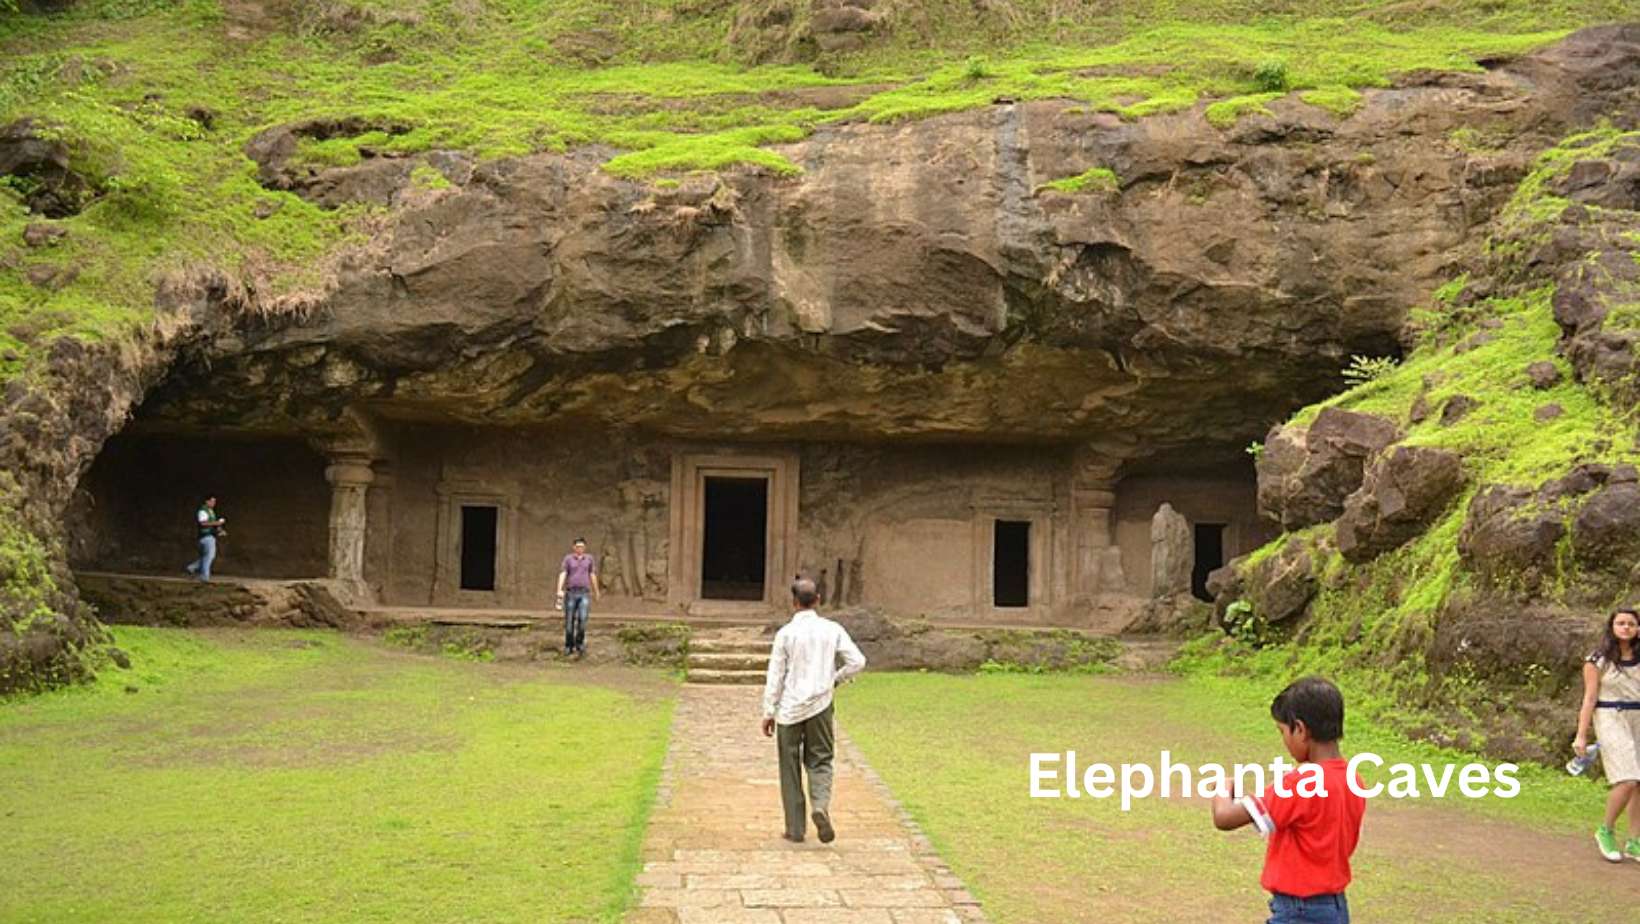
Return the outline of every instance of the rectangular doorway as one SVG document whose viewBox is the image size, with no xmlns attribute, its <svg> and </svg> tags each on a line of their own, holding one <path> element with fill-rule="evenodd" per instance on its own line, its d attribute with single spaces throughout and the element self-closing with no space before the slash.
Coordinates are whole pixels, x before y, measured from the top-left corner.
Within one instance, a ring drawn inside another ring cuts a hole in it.
<svg viewBox="0 0 1640 924">
<path fill-rule="evenodd" d="M 702 526 L 701 598 L 720 600 L 758 601 L 765 599 L 767 578 L 769 499 L 769 480 L 765 477 L 708 477 L 704 479 L 704 522 Z"/>
<path fill-rule="evenodd" d="M 1207 602 L 1213 600 L 1207 590 L 1207 578 L 1210 573 L 1224 566 L 1224 539 L 1227 524 L 1200 523 L 1194 526 L 1194 563 L 1191 580 L 1192 595 Z"/>
<path fill-rule="evenodd" d="M 460 509 L 461 513 L 459 544 L 460 553 L 460 590 L 494 591 L 496 587 L 499 511 L 498 507 L 462 505 Z"/>
<path fill-rule="evenodd" d="M 1020 608 L 1029 606 L 1030 563 L 1029 556 L 1031 522 L 999 520 L 995 521 L 993 541 L 993 605 L 997 607 Z"/>
</svg>

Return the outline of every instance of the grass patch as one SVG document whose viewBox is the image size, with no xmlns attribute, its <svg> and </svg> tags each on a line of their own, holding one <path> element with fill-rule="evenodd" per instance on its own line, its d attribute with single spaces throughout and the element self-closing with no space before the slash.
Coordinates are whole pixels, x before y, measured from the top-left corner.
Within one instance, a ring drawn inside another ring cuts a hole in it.
<svg viewBox="0 0 1640 924">
<path fill-rule="evenodd" d="M 1221 129 L 1230 127 L 1244 115 L 1272 115 L 1266 104 L 1282 97 L 1283 93 L 1266 93 L 1235 97 L 1211 104 L 1206 109 L 1205 116 L 1210 124 Z"/>
<path fill-rule="evenodd" d="M 116 628 L 116 642 L 133 655 L 132 671 L 106 671 L 97 684 L 0 704 L 0 790 L 6 791 L 6 836 L 0 855 L 10 883 L 0 894 L 0 920 L 169 923 L 191 920 L 316 922 L 617 921 L 628 901 L 642 834 L 667 738 L 671 702 L 662 683 L 633 693 L 547 679 L 541 673 L 409 656 L 325 633 L 226 634 Z"/>
<path fill-rule="evenodd" d="M 1363 97 L 1361 93 L 1349 86 L 1325 86 L 1302 93 L 1300 97 L 1303 102 L 1326 110 L 1341 118 L 1349 116 L 1361 106 Z"/>
<path fill-rule="evenodd" d="M 1112 192 L 1119 188 L 1119 181 L 1116 173 L 1108 168 L 1093 168 L 1080 174 L 1041 184 L 1034 190 L 1038 194 L 1045 192 L 1056 192 L 1070 194 Z"/>
<path fill-rule="evenodd" d="M 1263 762 L 1284 751 L 1268 713 L 1269 700 L 1290 678 L 1254 681 L 1205 677 L 1165 681 L 1057 676 L 878 675 L 865 676 L 845 697 L 842 718 L 848 733 L 999 924 L 1051 921 L 1191 922 L 1259 919 L 1264 897 L 1257 884 L 1263 843 L 1247 831 L 1226 835 L 1212 829 L 1206 800 L 1148 797 L 1122 812 L 1119 799 L 1029 799 L 1029 753 L 1075 750 L 1082 768 L 1093 762 L 1157 764 L 1164 748 L 1176 764 Z M 1384 922 L 1422 921 L 1435 901 L 1447 919 L 1468 922 L 1574 922 L 1581 913 L 1564 902 L 1570 883 L 1549 889 L 1433 843 L 1414 853 L 1382 841 L 1383 813 L 1443 820 L 1468 829 L 1493 825 L 1529 840 L 1547 831 L 1580 835 L 1604 802 L 1599 787 L 1539 770 L 1521 770 L 1522 793 L 1514 800 L 1447 798 L 1395 802 L 1386 796 L 1371 800 L 1350 894 L 1358 916 Z M 1411 744 L 1378 728 L 1352 706 L 1346 753 L 1373 752 L 1387 760 L 1383 772 L 1362 774 L 1368 783 L 1387 780 L 1392 762 L 1469 762 L 1473 757 Z"/>
</svg>

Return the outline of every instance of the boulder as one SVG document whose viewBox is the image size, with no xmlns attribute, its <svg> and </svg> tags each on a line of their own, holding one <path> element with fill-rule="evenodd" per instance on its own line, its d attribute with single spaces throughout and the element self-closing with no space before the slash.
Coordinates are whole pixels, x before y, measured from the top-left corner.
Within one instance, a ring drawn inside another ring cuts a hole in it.
<svg viewBox="0 0 1640 924">
<path fill-rule="evenodd" d="M 1340 553 L 1348 560 L 1359 564 L 1396 548 L 1419 535 L 1448 509 L 1464 487 L 1465 477 L 1460 458 L 1454 452 L 1427 447 L 1397 446 L 1369 468 L 1362 487 L 1347 499 L 1344 513 L 1337 523 L 1337 543 Z"/>
<path fill-rule="evenodd" d="M 1533 362 L 1526 370 L 1532 387 L 1539 390 L 1546 390 L 1559 385 L 1563 378 L 1562 374 L 1557 366 L 1553 362 L 1545 361 Z"/>
<path fill-rule="evenodd" d="M 1460 394 L 1452 396 L 1443 404 L 1439 420 L 1441 426 L 1451 426 L 1459 422 L 1480 405 L 1480 401 L 1470 396 Z"/>
<path fill-rule="evenodd" d="M 1304 613 L 1317 592 L 1318 584 L 1314 571 L 1314 559 L 1309 550 L 1302 542 L 1291 540 L 1281 550 L 1255 565 L 1248 582 L 1247 600 L 1252 604 L 1254 616 L 1272 625 L 1291 622 Z"/>
<path fill-rule="evenodd" d="M 1625 572 L 1640 558 L 1640 485 L 1631 482 L 1613 483 L 1609 482 L 1584 498 L 1571 523 L 1571 547 L 1577 563 L 1584 568 L 1605 571 L 1621 570 Z"/>
<path fill-rule="evenodd" d="M 1152 558 L 1152 597 L 1161 598 L 1190 593 L 1194 564 L 1194 534 L 1187 519 L 1172 508 L 1170 504 L 1163 503 L 1152 518 L 1151 528 Z"/>
<path fill-rule="evenodd" d="M 1257 463 L 1259 505 L 1261 512 L 1277 520 L 1286 530 L 1295 530 L 1333 520 L 1343 513 L 1345 499 L 1361 486 L 1367 461 L 1402 435 L 1393 423 L 1379 417 L 1330 407 L 1323 409 L 1308 429 L 1299 433 L 1284 427 L 1272 432 Z"/>
<path fill-rule="evenodd" d="M 24 205 L 30 212 L 52 218 L 63 218 L 77 214 L 100 192 L 101 181 L 76 164 L 73 149 L 67 141 L 46 138 L 32 119 L 22 119 L 0 127 L 0 177 L 17 177 L 25 179 Z"/>
<path fill-rule="evenodd" d="M 25 244 L 31 248 L 38 248 L 50 246 L 58 243 L 69 236 L 69 229 L 54 223 L 32 223 L 25 225 L 22 236 Z"/>
<path fill-rule="evenodd" d="M 1640 559 L 1640 473 L 1633 464 L 1584 463 L 1560 478 L 1547 481 L 1535 489 L 1511 485 L 1490 485 L 1479 491 L 1471 502 L 1457 545 L 1462 560 L 1487 584 L 1531 595 L 1539 593 L 1563 565 L 1558 555 L 1560 542 L 1569 536 L 1573 560 L 1591 578 L 1578 595 L 1592 600 L 1634 592 L 1629 583 L 1634 563 Z"/>
<path fill-rule="evenodd" d="M 1481 489 L 1470 502 L 1458 540 L 1458 550 L 1463 563 L 1486 584 L 1531 593 L 1541 588 L 1545 579 L 1555 574 L 1555 548 L 1566 532 L 1562 515 L 1558 510 L 1534 504 L 1535 492 L 1528 488 L 1504 485 L 1491 485 Z"/>
</svg>

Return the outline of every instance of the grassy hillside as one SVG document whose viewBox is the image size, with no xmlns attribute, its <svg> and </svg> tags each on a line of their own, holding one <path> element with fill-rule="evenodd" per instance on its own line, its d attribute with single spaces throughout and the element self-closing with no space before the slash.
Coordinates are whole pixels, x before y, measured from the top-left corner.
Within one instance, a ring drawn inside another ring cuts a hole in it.
<svg viewBox="0 0 1640 924">
<path fill-rule="evenodd" d="M 1247 612 L 1229 640 L 1208 638 L 1187 655 L 1185 667 L 1274 678 L 1316 672 L 1338 675 L 1366 695 L 1364 705 L 1374 719 L 1439 741 L 1485 748 L 1491 735 L 1496 753 L 1539 756 L 1562 752 L 1570 739 L 1577 698 L 1574 652 L 1522 650 L 1518 666 L 1503 674 L 1474 669 L 1462 661 L 1436 670 L 1428 652 L 1442 621 L 1463 610 L 1495 612 L 1495 632 L 1531 608 L 1586 620 L 1590 638 L 1611 607 L 1634 603 L 1636 588 L 1620 575 L 1588 573 L 1567 535 L 1541 580 L 1504 587 L 1486 585 L 1460 557 L 1459 536 L 1476 493 L 1490 484 L 1538 487 L 1583 463 L 1640 464 L 1640 409 L 1631 398 L 1633 382 L 1603 383 L 1581 374 L 1561 355 L 1562 333 L 1551 304 L 1561 267 L 1542 260 L 1551 239 L 1567 240 L 1573 226 L 1614 228 L 1607 241 L 1640 262 L 1640 237 L 1622 228 L 1635 226 L 1633 212 L 1575 204 L 1548 191 L 1580 162 L 1633 157 L 1640 151 L 1640 133 L 1607 127 L 1569 138 L 1540 156 L 1500 219 L 1476 274 L 1457 277 L 1411 318 L 1418 344 L 1400 365 L 1357 362 L 1357 387 L 1297 414 L 1290 425 L 1305 426 L 1327 405 L 1390 419 L 1407 433 L 1401 444 L 1454 451 L 1462 460 L 1468 487 L 1420 537 L 1366 564 L 1352 565 L 1336 551 L 1332 522 L 1280 537 L 1248 558 L 1246 570 L 1296 540 L 1309 549 L 1320 589 L 1298 633 L 1261 624 L 1257 612 Z M 1604 330 L 1619 333 L 1640 328 L 1640 289 L 1616 287 L 1607 294 Z M 1460 395 L 1479 400 L 1474 410 L 1454 422 L 1443 422 L 1441 408 Z M 1527 367 L 1552 362 L 1561 377 L 1552 387 L 1533 387 Z M 1567 266 L 1590 260 L 1593 256 L 1574 250 L 1561 256 Z M 1556 514 L 1569 522 L 1576 508 L 1569 505 Z"/>
</svg>

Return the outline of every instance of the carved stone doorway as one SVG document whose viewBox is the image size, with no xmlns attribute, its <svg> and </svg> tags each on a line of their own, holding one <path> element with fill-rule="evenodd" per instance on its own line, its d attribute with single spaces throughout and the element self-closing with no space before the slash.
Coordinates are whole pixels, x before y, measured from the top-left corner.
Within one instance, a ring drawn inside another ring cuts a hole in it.
<svg viewBox="0 0 1640 924">
<path fill-rule="evenodd" d="M 795 456 L 725 452 L 714 454 L 684 454 L 674 457 L 671 519 L 670 602 L 696 610 L 765 609 L 785 603 L 784 595 L 795 566 L 798 462 Z"/>
</svg>

